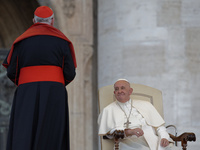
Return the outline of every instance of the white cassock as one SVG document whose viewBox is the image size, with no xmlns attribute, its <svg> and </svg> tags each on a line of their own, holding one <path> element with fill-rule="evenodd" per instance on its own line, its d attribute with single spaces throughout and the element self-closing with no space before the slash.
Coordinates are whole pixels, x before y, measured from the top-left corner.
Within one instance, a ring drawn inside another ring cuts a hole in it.
<svg viewBox="0 0 200 150">
<path fill-rule="evenodd" d="M 165 121 L 163 119 L 152 104 L 146 101 L 140 100 L 132 100 L 130 99 L 129 101 L 125 103 L 121 103 L 117 101 L 113 102 L 103 109 L 103 110 L 100 114 L 98 119 L 99 129 L 99 135 L 105 135 L 109 132 L 112 132 L 116 130 L 124 130 L 126 127 L 125 123 L 127 122 L 127 118 L 130 114 L 129 122 L 130 122 L 128 129 L 141 128 L 145 134 L 139 138 L 136 136 L 127 137 L 120 141 L 120 149 L 123 150 L 174 150 L 179 149 L 176 147 L 172 145 L 174 144 L 171 144 L 165 148 L 160 146 L 160 141 L 162 138 L 166 138 L 170 141 L 171 140 L 164 126 Z M 131 102 L 132 104 L 132 110 L 131 107 Z"/>
</svg>

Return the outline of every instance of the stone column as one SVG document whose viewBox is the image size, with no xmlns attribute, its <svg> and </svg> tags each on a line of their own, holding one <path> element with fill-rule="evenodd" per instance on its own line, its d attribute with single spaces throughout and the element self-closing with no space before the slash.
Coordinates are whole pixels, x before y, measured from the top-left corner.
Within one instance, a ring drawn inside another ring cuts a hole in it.
<svg viewBox="0 0 200 150">
<path fill-rule="evenodd" d="M 71 40 L 74 45 L 77 61 L 77 67 L 75 80 L 67 87 L 69 100 L 70 130 L 70 138 L 71 150 L 79 150 L 77 149 L 86 150 L 93 150 L 96 148 L 97 140 L 97 109 L 96 76 L 96 48 L 94 44 L 95 40 L 93 36 L 95 31 L 94 32 L 93 15 L 93 5 L 94 5 L 92 0 L 77 0 L 79 1 L 71 0 L 58 0 L 54 1 L 52 0 L 51 5 L 55 13 L 56 20 L 57 20 L 56 24 L 61 31 Z"/>
<path fill-rule="evenodd" d="M 130 82 L 142 84 L 159 89 L 163 92 L 164 115 L 166 121 L 166 125 L 173 124 L 177 126 L 179 135 L 180 134 L 185 131 L 195 132 L 198 138 L 200 136 L 200 132 L 198 129 L 200 126 L 200 109 L 198 108 L 200 104 L 199 100 L 200 96 L 199 92 L 200 86 L 200 49 L 199 51 L 200 43 L 200 0 L 172 0 L 144 0 L 140 1 L 136 0 L 127 0 L 123 1 L 117 0 L 99 0 L 98 3 L 98 87 L 112 84 L 119 78 L 127 78 Z M 200 145 L 198 142 L 193 143 L 188 143 L 188 149 L 198 150 Z"/>
</svg>

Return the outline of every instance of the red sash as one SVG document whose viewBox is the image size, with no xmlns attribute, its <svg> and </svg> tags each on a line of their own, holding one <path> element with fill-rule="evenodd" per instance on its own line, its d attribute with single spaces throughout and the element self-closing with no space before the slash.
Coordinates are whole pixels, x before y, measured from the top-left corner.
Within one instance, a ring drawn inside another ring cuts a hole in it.
<svg viewBox="0 0 200 150">
<path fill-rule="evenodd" d="M 44 65 L 42 66 L 32 66 L 21 68 L 20 71 L 18 85 L 26 83 L 34 82 L 45 81 L 59 82 L 65 85 L 64 77 L 63 75 L 63 71 L 61 67 L 48 65 Z"/>
</svg>

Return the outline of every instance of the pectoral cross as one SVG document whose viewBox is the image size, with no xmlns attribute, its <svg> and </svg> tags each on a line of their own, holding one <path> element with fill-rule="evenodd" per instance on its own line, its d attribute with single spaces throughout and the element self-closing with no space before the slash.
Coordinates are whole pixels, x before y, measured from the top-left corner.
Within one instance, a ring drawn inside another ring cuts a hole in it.
<svg viewBox="0 0 200 150">
<path fill-rule="evenodd" d="M 129 121 L 127 118 L 127 122 L 124 123 L 125 126 L 126 124 L 126 129 L 128 129 L 130 123 L 131 124 L 131 122 L 129 122 Z"/>
</svg>

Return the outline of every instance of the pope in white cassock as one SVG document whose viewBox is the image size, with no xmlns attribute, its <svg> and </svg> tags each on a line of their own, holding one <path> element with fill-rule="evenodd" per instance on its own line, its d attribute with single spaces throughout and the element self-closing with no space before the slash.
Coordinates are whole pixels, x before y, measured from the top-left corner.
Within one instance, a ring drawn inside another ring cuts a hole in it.
<svg viewBox="0 0 200 150">
<path fill-rule="evenodd" d="M 112 134 L 116 130 L 124 130 L 125 138 L 121 140 L 119 146 L 120 150 L 179 150 L 179 148 L 173 145 L 164 125 L 165 121 L 163 119 L 151 103 L 141 100 L 130 100 L 130 96 L 133 91 L 134 90 L 130 87 L 130 83 L 125 79 L 119 79 L 114 85 L 114 93 L 117 100 L 107 106 L 103 110 L 100 114 L 98 119 L 99 129 L 99 135 L 103 135 Z M 112 136 L 107 138 L 113 138 Z"/>
</svg>

